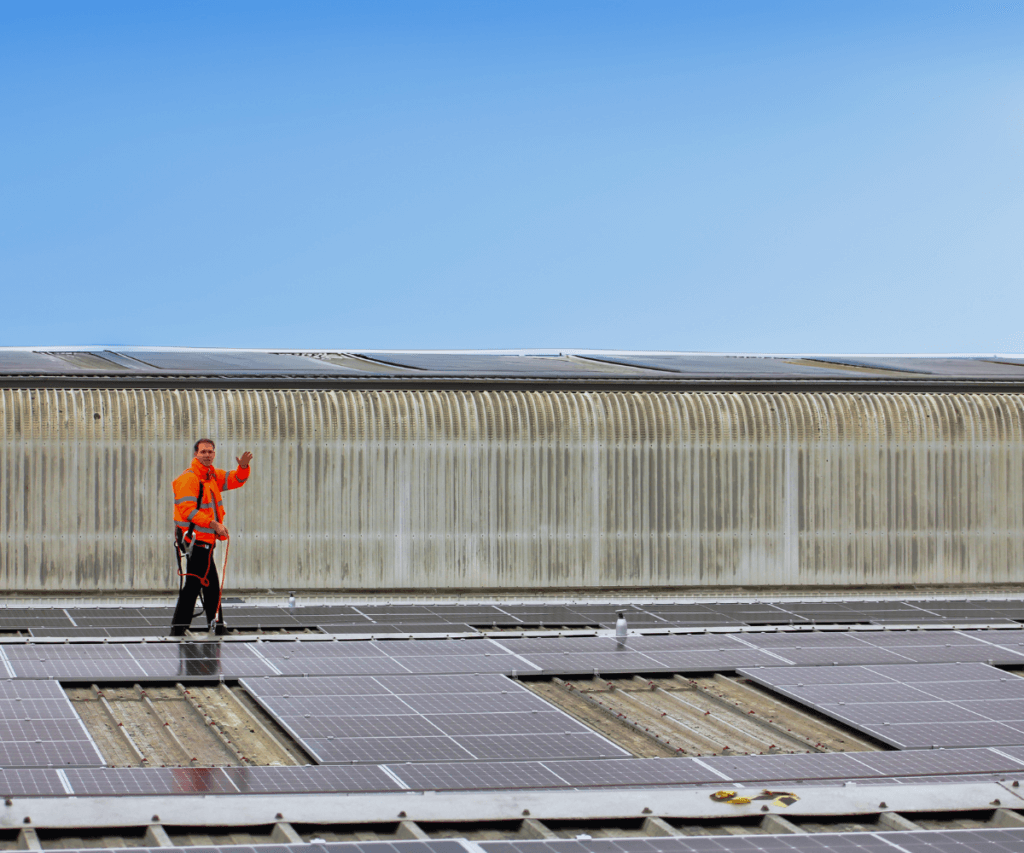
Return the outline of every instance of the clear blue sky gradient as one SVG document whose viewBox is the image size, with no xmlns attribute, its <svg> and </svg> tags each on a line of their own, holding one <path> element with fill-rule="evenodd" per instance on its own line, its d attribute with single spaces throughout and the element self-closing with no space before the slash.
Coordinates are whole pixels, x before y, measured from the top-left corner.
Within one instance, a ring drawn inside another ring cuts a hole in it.
<svg viewBox="0 0 1024 853">
<path fill-rule="evenodd" d="M 5 0 L 0 5 L 0 113 L 3 117 L 0 202 L 0 345 L 132 344 L 288 348 L 586 348 L 785 352 L 1007 352 L 1024 350 L 1024 2 L 684 0 L 522 0 L 331 2 Z"/>
</svg>

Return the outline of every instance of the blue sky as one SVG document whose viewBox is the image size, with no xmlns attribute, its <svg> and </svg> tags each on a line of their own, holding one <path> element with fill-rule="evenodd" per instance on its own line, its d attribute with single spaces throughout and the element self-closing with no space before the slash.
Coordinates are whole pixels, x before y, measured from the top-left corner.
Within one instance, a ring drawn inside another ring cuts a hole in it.
<svg viewBox="0 0 1024 853">
<path fill-rule="evenodd" d="M 545 0 L 318 2 L 4 0 L 0 5 L 0 270 L 6 311 L 0 312 L 0 345 L 132 344 L 320 349 L 585 348 L 774 352 L 1007 352 L 1024 350 L 1024 151 L 1024 4 L 1017 2 L 844 2 Z"/>
</svg>

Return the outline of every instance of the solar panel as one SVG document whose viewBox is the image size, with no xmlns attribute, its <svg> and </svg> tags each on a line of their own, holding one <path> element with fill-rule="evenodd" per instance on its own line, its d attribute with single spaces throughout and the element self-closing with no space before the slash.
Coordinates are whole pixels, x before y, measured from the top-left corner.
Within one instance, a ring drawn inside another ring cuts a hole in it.
<svg viewBox="0 0 1024 853">
<path fill-rule="evenodd" d="M 585 841 L 555 839 L 544 841 L 480 841 L 475 843 L 486 853 L 819 853 L 826 851 L 849 853 L 972 853 L 1016 853 L 1024 843 L 1024 829 L 1010 828 L 883 832 L 815 833 L 811 834 L 689 837 L 638 837 L 604 838 Z"/>
<path fill-rule="evenodd" d="M 303 746 L 321 763 L 386 763 L 390 762 L 468 760 L 476 757 L 450 738 L 439 736 L 435 737 L 396 738 L 311 738 L 302 740 Z"/>
<path fill-rule="evenodd" d="M 76 796 L 151 795 L 209 793 L 237 793 L 237 789 L 230 783 L 219 768 L 69 768 L 64 772 Z"/>
<path fill-rule="evenodd" d="M 996 668 L 983 663 L 969 662 L 963 663 L 919 664 L 871 666 L 864 668 L 878 676 L 912 684 L 932 682 L 955 681 L 997 681 L 1007 678 L 1006 673 Z"/>
<path fill-rule="evenodd" d="M 518 681 L 496 674 L 481 673 L 477 674 L 412 675 L 396 676 L 381 676 L 374 679 L 379 684 L 396 694 L 411 693 L 472 693 L 476 694 L 494 692 L 500 693 L 509 692 L 529 693 Z"/>
<path fill-rule="evenodd" d="M 396 657 L 392 659 L 407 671 L 414 673 L 439 673 L 443 672 L 460 673 L 491 672 L 511 674 L 514 669 L 524 671 L 530 668 L 514 656 L 496 650 L 493 654 L 441 656 L 431 658 L 418 656 L 410 657 Z"/>
<path fill-rule="evenodd" d="M 929 646 L 946 647 L 959 646 L 974 647 L 978 645 L 978 641 L 957 631 L 947 630 L 925 630 L 916 629 L 904 631 L 894 630 L 873 631 L 858 632 L 858 639 L 862 642 L 899 651 L 903 647 L 924 647 Z"/>
<path fill-rule="evenodd" d="M 719 772 L 732 781 L 764 781 L 795 778 L 811 780 L 820 779 L 853 778 L 864 774 L 864 768 L 845 753 L 824 753 L 820 754 L 791 754 L 764 756 L 713 756 L 700 758 L 702 763 Z"/>
<path fill-rule="evenodd" d="M 780 663 L 778 659 L 762 651 L 737 649 L 733 650 L 664 652 L 648 652 L 647 656 L 655 663 L 656 667 L 678 670 L 698 670 L 703 669 L 714 670 L 740 667 L 769 666 Z"/>
<path fill-rule="evenodd" d="M 897 653 L 906 660 L 920 663 L 943 662 L 990 662 L 1008 664 L 1024 662 L 1024 655 L 994 646 L 961 646 L 900 647 Z"/>
<path fill-rule="evenodd" d="M 421 714 L 496 713 L 508 713 L 550 710 L 552 706 L 540 698 L 530 693 L 514 693 L 504 694 L 490 693 L 481 695 L 463 694 L 410 695 L 404 693 L 401 698 L 408 707 Z"/>
<path fill-rule="evenodd" d="M 960 700 L 956 702 L 956 706 L 963 708 L 982 718 L 1003 722 L 1024 723 L 1024 704 L 1018 699 L 990 699 L 986 700 Z"/>
<path fill-rule="evenodd" d="M 860 666 L 844 666 L 840 667 L 824 666 L 785 667 L 775 666 L 768 672 L 763 669 L 739 669 L 737 673 L 776 687 L 815 685 L 891 683 L 902 679 L 889 677 L 885 674 L 887 669 L 899 669 L 898 665 L 893 666 L 887 665 L 876 669 Z M 763 678 L 758 676 L 764 672 Z"/>
<path fill-rule="evenodd" d="M 329 676 L 314 679 L 297 677 L 266 677 L 256 680 L 247 679 L 240 682 L 247 691 L 266 697 L 281 696 L 310 696 L 325 695 L 340 696 L 389 694 L 389 690 L 372 677 L 352 676 Z"/>
<path fill-rule="evenodd" d="M 358 374 L 362 372 L 321 360 L 298 355 L 232 350 L 133 350 L 123 351 L 133 359 L 160 370 L 195 373 L 251 372 L 297 374 L 319 373 L 336 374 Z"/>
<path fill-rule="evenodd" d="M 565 783 L 558 775 L 537 762 L 514 762 L 500 763 L 482 762 L 462 763 L 405 764 L 388 766 L 389 770 L 398 777 L 412 790 L 459 790 L 552 788 L 565 787 Z"/>
<path fill-rule="evenodd" d="M 860 725 L 859 728 L 900 749 L 915 749 L 937 747 L 977 747 L 991 745 L 1014 745 L 1024 743 L 1024 732 L 1003 723 L 987 721 L 974 722 L 961 721 L 954 723 L 931 722 L 920 724 Z"/>
<path fill-rule="evenodd" d="M 555 774 L 566 783 L 575 787 L 644 786 L 721 782 L 727 777 L 690 758 L 659 758 L 655 759 L 629 759 L 570 761 L 544 761 L 543 766 Z"/>
<path fill-rule="evenodd" d="M 427 715 L 421 718 L 430 721 L 442 733 L 457 737 L 469 735 L 543 734 L 573 732 L 590 732 L 588 728 L 573 718 L 558 711 L 466 714 Z"/>
<path fill-rule="evenodd" d="M 900 777 L 908 776 L 983 773 L 1016 772 L 1024 771 L 1024 750 L 1017 761 L 1008 755 L 1011 748 L 1002 747 L 998 750 L 982 748 L 863 752 L 848 754 L 871 771 L 881 775 Z"/>
<path fill-rule="evenodd" d="M 431 718 L 412 714 L 390 716 L 370 715 L 346 716 L 280 716 L 279 721 L 294 735 L 304 740 L 310 738 L 404 737 L 437 736 L 448 733 L 431 722 Z M 497 717 L 505 715 L 492 715 Z"/>
<path fill-rule="evenodd" d="M 804 665 L 849 665 L 899 663 L 908 661 L 908 657 L 896 653 L 862 643 L 860 647 L 838 648 L 829 648 L 825 647 L 801 649 L 785 648 L 774 648 L 773 653 L 795 664 Z"/>
<path fill-rule="evenodd" d="M 814 631 L 786 631 L 775 633 L 742 633 L 743 641 L 758 648 L 785 649 L 848 648 L 852 646 L 858 648 L 865 647 L 861 640 L 847 632 L 832 631 L 828 632 Z"/>
<path fill-rule="evenodd" d="M 243 793 L 282 793 L 383 792 L 404 790 L 393 778 L 375 765 L 323 765 L 299 767 L 271 767 L 249 766 L 225 768 L 224 772 L 237 790 Z"/>
<path fill-rule="evenodd" d="M 64 698 L 63 700 L 32 699 L 19 700 L 15 699 L 0 699 L 0 719 L 6 720 L 23 719 L 51 720 L 58 719 L 76 719 L 77 715 L 68 700 Z"/>
<path fill-rule="evenodd" d="M 304 656 L 295 659 L 273 658 L 273 664 L 283 675 L 329 675 L 407 673 L 409 670 L 393 659 L 379 656 L 369 657 L 354 657 L 318 658 L 310 656 Z"/>
<path fill-rule="evenodd" d="M 623 368 L 616 369 L 596 360 L 573 360 L 557 356 L 526 356 L 469 352 L 463 353 L 422 353 L 391 352 L 366 354 L 366 357 L 387 363 L 431 373 L 449 373 L 461 375 L 508 376 L 546 376 L 585 377 L 617 375 L 623 373 Z M 647 375 L 647 370 L 628 371 L 639 376 Z"/>
<path fill-rule="evenodd" d="M 624 650 L 620 652 L 571 654 L 531 654 L 522 656 L 541 670 L 571 673 L 590 672 L 596 669 L 603 672 L 648 671 L 666 666 L 643 654 Z"/>
<path fill-rule="evenodd" d="M 33 742 L 26 741 L 0 742 L 0 767 L 38 767 L 93 766 L 105 764 L 92 741 L 84 739 L 77 740 Z"/>
<path fill-rule="evenodd" d="M 872 703 L 837 705 L 822 705 L 821 709 L 830 716 L 861 726 L 869 726 L 881 724 L 914 724 L 983 721 L 986 717 L 948 702 L 897 702 L 884 704 Z"/>
<path fill-rule="evenodd" d="M 616 363 L 671 372 L 688 376 L 718 377 L 725 378 L 765 377 L 778 378 L 788 377 L 801 378 L 849 378 L 851 372 L 838 368 L 832 369 L 825 365 L 821 367 L 793 364 L 779 358 L 752 356 L 698 355 L 671 354 L 663 355 L 615 355 L 594 356 Z"/>
<path fill-rule="evenodd" d="M 896 682 L 866 684 L 862 683 L 850 684 L 806 685 L 800 687 L 792 685 L 777 688 L 781 692 L 816 706 L 869 703 L 925 702 L 935 697 L 921 689 Z M 767 683 L 762 677 L 754 679 Z"/>
<path fill-rule="evenodd" d="M 0 797 L 66 796 L 66 791 L 56 771 L 49 769 L 0 768 Z"/>
<path fill-rule="evenodd" d="M 1013 379 L 1024 378 L 1024 366 L 1019 366 L 1008 361 L 994 361 L 972 358 L 915 357 L 907 356 L 881 356 L 877 357 L 861 356 L 846 357 L 842 356 L 841 363 L 879 369 L 949 377 L 976 377 Z M 820 357 L 824 361 L 840 363 L 837 357 Z"/>
<path fill-rule="evenodd" d="M 592 733 L 567 732 L 563 734 L 503 735 L 499 737 L 483 736 L 461 736 L 456 739 L 459 745 L 467 750 L 473 758 L 505 760 L 524 759 L 587 758 L 605 758 L 628 757 L 629 753 L 599 735 Z"/>
<path fill-rule="evenodd" d="M 0 680 L 0 699 L 20 700 L 29 699 L 41 699 L 56 700 L 62 703 L 66 701 L 65 695 L 59 684 L 51 680 Z"/>
<path fill-rule="evenodd" d="M 617 653 L 622 646 L 621 641 L 611 637 L 554 637 L 538 638 L 502 638 L 493 640 L 494 645 L 519 655 L 528 655 L 583 654 L 609 652 Z M 631 649 L 633 641 L 644 639 L 637 637 L 628 639 L 627 644 Z M 651 639 L 666 640 L 674 639 L 669 637 L 649 638 Z"/>
<path fill-rule="evenodd" d="M 1008 675 L 998 681 L 992 680 L 977 681 L 931 682 L 916 684 L 914 689 L 922 691 L 934 698 L 950 701 L 960 700 L 1013 699 L 1024 702 L 1024 679 L 1012 675 Z"/>
<path fill-rule="evenodd" d="M 288 698 L 281 696 L 263 696 L 257 692 L 252 692 L 256 699 L 273 715 L 278 718 L 299 717 L 309 714 L 311 718 L 337 716 L 372 716 L 412 714 L 416 712 L 401 697 L 390 695 L 333 697 L 329 696 L 296 697 Z"/>
<path fill-rule="evenodd" d="M 505 654 L 499 646 L 484 638 L 459 640 L 433 639 L 422 640 L 406 639 L 387 640 L 373 643 L 383 654 L 397 658 L 416 657 L 463 656 L 474 656 L 486 654 Z"/>
</svg>

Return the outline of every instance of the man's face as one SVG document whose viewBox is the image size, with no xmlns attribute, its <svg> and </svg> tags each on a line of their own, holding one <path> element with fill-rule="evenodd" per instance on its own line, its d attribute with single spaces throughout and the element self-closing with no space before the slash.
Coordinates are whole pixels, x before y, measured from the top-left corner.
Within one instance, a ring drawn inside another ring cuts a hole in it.
<svg viewBox="0 0 1024 853">
<path fill-rule="evenodd" d="M 209 443 L 201 443 L 196 453 L 195 458 L 199 460 L 201 464 L 208 467 L 212 466 L 216 455 L 215 447 Z"/>
</svg>

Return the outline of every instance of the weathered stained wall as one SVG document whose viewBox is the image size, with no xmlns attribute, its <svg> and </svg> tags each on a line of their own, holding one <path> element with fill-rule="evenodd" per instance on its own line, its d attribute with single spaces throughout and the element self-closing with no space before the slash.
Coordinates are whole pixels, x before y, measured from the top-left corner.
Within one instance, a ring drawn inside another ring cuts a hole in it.
<svg viewBox="0 0 1024 853">
<path fill-rule="evenodd" d="M 192 440 L 206 434 L 216 437 L 221 468 L 245 448 L 254 451 L 253 478 L 225 500 L 233 536 L 229 584 L 234 588 L 277 588 L 557 590 L 566 588 L 830 584 L 981 583 L 1017 581 L 1024 563 L 1024 401 L 1009 395 L 372 391 L 0 390 L 0 578 L 6 590 L 166 590 L 173 585 L 170 481 L 190 463 Z"/>
</svg>

